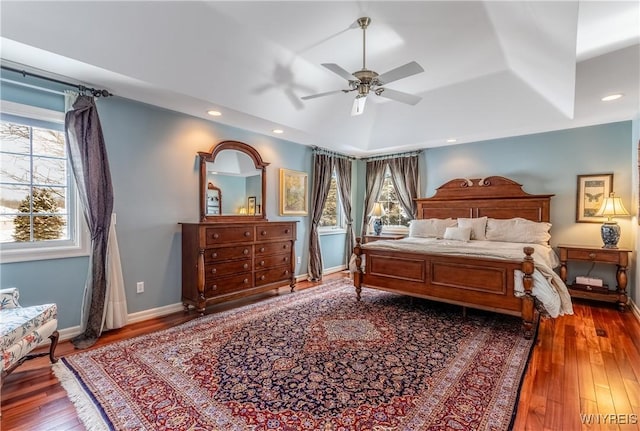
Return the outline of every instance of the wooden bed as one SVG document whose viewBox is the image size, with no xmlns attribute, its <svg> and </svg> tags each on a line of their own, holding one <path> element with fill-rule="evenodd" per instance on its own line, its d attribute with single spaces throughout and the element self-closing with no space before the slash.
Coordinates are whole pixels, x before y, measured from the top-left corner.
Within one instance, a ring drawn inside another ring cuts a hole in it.
<svg viewBox="0 0 640 431">
<path fill-rule="evenodd" d="M 364 250 L 358 237 L 354 251 L 357 270 L 354 274 L 354 284 L 359 301 L 362 287 L 378 289 L 516 316 L 522 318 L 524 335 L 527 339 L 533 336 L 536 311 L 531 291 L 533 284 L 532 274 L 534 270 L 533 247 L 525 247 L 521 261 L 508 261 L 485 258 L 450 256 L 369 248 Z M 455 179 L 439 187 L 433 197 L 417 199 L 419 219 L 457 217 L 474 218 L 486 216 L 491 218 L 504 219 L 519 217 L 538 222 L 548 222 L 550 217 L 550 198 L 554 195 L 531 195 L 523 191 L 521 185 L 504 177 L 495 176 L 482 179 Z M 514 274 L 515 270 L 522 270 L 525 295 L 519 298 L 514 295 Z M 362 269 L 362 254 L 367 255 Z"/>
</svg>

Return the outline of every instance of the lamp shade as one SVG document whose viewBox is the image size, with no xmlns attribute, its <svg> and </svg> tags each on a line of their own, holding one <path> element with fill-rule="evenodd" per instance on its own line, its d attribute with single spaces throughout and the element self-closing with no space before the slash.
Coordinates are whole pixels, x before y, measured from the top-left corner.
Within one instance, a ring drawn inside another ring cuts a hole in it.
<svg viewBox="0 0 640 431">
<path fill-rule="evenodd" d="M 624 206 L 620 197 L 616 197 L 615 193 L 611 192 L 609 197 L 604 198 L 602 205 L 598 211 L 594 216 L 607 216 L 611 221 L 611 217 L 618 216 L 626 216 L 631 215 Z"/>
<path fill-rule="evenodd" d="M 385 213 L 381 203 L 380 202 L 376 202 L 372 210 L 369 215 L 372 216 L 377 217 L 381 217 Z"/>
</svg>

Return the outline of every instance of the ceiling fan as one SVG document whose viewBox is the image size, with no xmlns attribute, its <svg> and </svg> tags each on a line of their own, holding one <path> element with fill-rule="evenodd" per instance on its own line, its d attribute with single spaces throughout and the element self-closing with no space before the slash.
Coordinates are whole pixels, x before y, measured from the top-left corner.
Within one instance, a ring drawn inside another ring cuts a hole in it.
<svg viewBox="0 0 640 431">
<path fill-rule="evenodd" d="M 398 80 L 423 72 L 424 70 L 417 62 L 413 61 L 393 69 L 380 75 L 376 71 L 366 69 L 366 30 L 371 21 L 370 17 L 362 17 L 357 20 L 358 24 L 363 31 L 363 65 L 361 69 L 351 74 L 337 64 L 331 63 L 323 63 L 322 65 L 331 71 L 348 80 L 349 89 L 336 90 L 302 97 L 301 99 L 306 100 L 338 93 L 342 92 L 346 93 L 358 90 L 352 108 L 351 115 L 359 115 L 363 113 L 366 99 L 370 92 L 389 99 L 412 105 L 418 104 L 422 97 L 382 87 L 385 85 Z"/>
</svg>

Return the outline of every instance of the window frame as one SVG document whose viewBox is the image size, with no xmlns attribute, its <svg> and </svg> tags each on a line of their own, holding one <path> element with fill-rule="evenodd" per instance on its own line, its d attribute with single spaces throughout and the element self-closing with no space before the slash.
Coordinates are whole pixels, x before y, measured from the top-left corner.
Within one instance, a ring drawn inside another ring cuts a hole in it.
<svg viewBox="0 0 640 431">
<path fill-rule="evenodd" d="M 338 186 L 337 179 L 337 174 L 334 169 L 332 173 L 332 179 L 336 178 L 335 179 L 336 187 L 336 194 L 337 198 L 336 207 L 337 212 L 336 219 L 337 222 L 335 226 L 318 226 L 318 235 L 346 234 L 346 222 L 342 202 L 342 197 Z"/>
<path fill-rule="evenodd" d="M 388 233 L 399 234 L 408 234 L 409 230 L 409 226 L 399 225 L 395 225 L 383 224 L 383 231 Z M 391 186 L 395 189 L 395 185 L 391 179 L 391 174 L 389 165 L 387 164 L 385 167 L 385 172 L 382 179 L 383 183 L 388 180 L 391 182 Z M 372 223 L 370 221 L 368 224 L 368 235 L 373 233 Z M 377 198 L 376 202 L 380 202 L 380 198 L 382 193 L 382 187 L 385 185 L 383 184 L 381 186 L 381 193 Z M 396 203 L 399 205 L 399 202 Z"/>
<path fill-rule="evenodd" d="M 71 239 L 29 242 L 0 243 L 0 259 L 2 263 L 10 263 L 86 256 L 90 255 L 90 236 L 81 209 L 81 203 L 73 175 L 69 175 L 69 179 L 67 183 L 68 191 L 68 227 Z M 64 124 L 64 113 L 48 109 L 7 101 L 1 100 L 0 112 L 4 115 L 8 115 L 52 123 Z M 71 172 L 70 160 L 67 154 L 67 161 L 69 172 Z"/>
</svg>

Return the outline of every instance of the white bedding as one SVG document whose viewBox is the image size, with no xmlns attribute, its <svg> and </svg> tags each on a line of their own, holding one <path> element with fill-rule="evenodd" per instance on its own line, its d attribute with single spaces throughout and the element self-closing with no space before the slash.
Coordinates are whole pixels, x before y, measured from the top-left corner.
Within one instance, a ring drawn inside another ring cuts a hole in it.
<svg viewBox="0 0 640 431">
<path fill-rule="evenodd" d="M 401 240 L 380 240 L 362 245 L 363 253 L 366 259 L 366 249 L 379 249 L 436 254 L 483 257 L 504 260 L 522 260 L 525 256 L 522 248 L 529 246 L 534 248 L 533 254 L 535 269 L 533 276 L 533 282 L 532 294 L 541 302 L 548 314 L 552 317 L 573 313 L 570 297 L 566 286 L 559 276 L 552 270 L 559 265 L 559 259 L 551 247 L 547 245 L 500 242 L 494 241 L 470 241 L 466 242 L 431 238 L 413 238 L 409 237 Z M 524 295 L 524 290 L 521 271 L 516 271 L 515 278 L 515 287 L 516 295 L 520 296 Z"/>
</svg>

